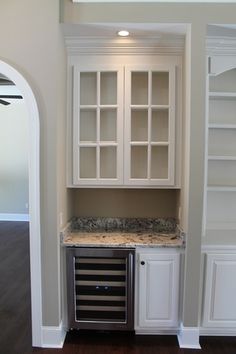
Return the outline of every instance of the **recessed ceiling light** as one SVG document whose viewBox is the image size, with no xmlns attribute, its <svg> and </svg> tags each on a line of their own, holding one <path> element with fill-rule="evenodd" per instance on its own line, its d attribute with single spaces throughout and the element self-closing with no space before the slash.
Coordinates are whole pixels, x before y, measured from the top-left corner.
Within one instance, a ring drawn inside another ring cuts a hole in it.
<svg viewBox="0 0 236 354">
<path fill-rule="evenodd" d="M 126 30 L 122 30 L 118 32 L 118 35 L 122 37 L 126 37 L 129 36 L 129 32 Z"/>
</svg>

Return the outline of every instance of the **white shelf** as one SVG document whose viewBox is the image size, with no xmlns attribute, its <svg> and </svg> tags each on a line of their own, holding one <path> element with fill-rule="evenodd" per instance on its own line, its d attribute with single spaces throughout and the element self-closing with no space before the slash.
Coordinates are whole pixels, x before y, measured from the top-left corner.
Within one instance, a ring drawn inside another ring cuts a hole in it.
<svg viewBox="0 0 236 354">
<path fill-rule="evenodd" d="M 209 96 L 210 100 L 212 98 L 220 98 L 227 99 L 236 98 L 236 92 L 209 92 Z"/>
<path fill-rule="evenodd" d="M 220 223 L 216 222 L 211 222 L 213 223 L 208 223 L 207 226 L 207 230 L 221 230 L 223 232 L 225 230 L 229 230 L 233 231 L 234 229 L 236 232 L 236 223 L 230 223 L 218 222 Z"/>
<path fill-rule="evenodd" d="M 207 189 L 208 192 L 236 192 L 236 186 L 220 186 L 214 185 L 216 186 L 208 186 Z"/>
<path fill-rule="evenodd" d="M 217 161 L 217 160 L 222 161 L 220 160 L 227 161 L 236 161 L 236 156 L 232 156 L 220 155 L 222 156 L 218 155 L 209 155 L 208 158 L 208 160 L 212 160 Z"/>
<path fill-rule="evenodd" d="M 210 123 L 208 126 L 209 129 L 236 129 L 236 124 L 231 124 L 215 123 Z"/>
</svg>

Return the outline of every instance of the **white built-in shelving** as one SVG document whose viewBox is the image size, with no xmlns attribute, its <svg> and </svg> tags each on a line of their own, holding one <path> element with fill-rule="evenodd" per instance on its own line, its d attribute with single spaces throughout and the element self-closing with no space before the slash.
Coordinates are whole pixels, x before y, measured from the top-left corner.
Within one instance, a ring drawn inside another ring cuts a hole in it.
<svg viewBox="0 0 236 354">
<path fill-rule="evenodd" d="M 236 57 L 235 60 L 235 68 L 230 67 L 230 70 L 219 71 L 219 73 L 210 74 L 208 78 L 209 89 L 208 100 L 208 129 L 207 144 L 208 146 L 206 163 L 207 167 L 206 204 L 206 230 L 212 230 L 226 232 L 236 233 Z M 222 62 L 224 61 L 224 57 L 222 57 Z"/>
</svg>

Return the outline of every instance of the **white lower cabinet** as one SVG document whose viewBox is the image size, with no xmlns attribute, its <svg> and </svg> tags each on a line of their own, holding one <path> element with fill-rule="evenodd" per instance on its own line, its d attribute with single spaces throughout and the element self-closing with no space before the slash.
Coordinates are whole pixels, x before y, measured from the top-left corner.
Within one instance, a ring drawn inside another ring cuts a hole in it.
<svg viewBox="0 0 236 354">
<path fill-rule="evenodd" d="M 156 333 L 161 332 L 162 330 L 174 328 L 178 327 L 179 301 L 179 285 L 180 255 L 178 250 L 162 250 L 153 248 L 151 249 L 137 249 L 136 268 L 136 309 L 135 328 L 137 332 Z"/>
<path fill-rule="evenodd" d="M 212 254 L 208 253 L 206 257 L 205 282 L 203 304 L 203 315 L 202 326 L 209 328 L 236 328 L 236 257 L 236 253 L 232 254 Z"/>
</svg>

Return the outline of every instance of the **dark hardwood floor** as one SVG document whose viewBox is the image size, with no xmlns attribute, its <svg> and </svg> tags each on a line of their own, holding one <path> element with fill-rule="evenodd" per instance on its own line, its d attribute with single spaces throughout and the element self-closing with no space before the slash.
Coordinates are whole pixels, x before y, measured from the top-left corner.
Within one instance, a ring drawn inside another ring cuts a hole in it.
<svg viewBox="0 0 236 354">
<path fill-rule="evenodd" d="M 29 256 L 29 234 L 28 223 L 22 222 L 0 222 L 0 354 L 27 354 L 31 353 L 54 354 L 146 354 L 188 354 L 192 353 L 215 354 L 236 354 L 236 337 L 202 337 L 200 341 L 202 347 L 202 351 L 187 349 L 179 349 L 178 342 L 176 336 L 136 336 L 131 333 L 124 333 L 77 331 L 72 331 L 67 334 L 65 343 L 63 349 L 48 349 L 36 348 L 32 349 L 31 344 L 31 325 L 30 302 L 30 279 Z"/>
<path fill-rule="evenodd" d="M 0 221 L 0 354 L 27 354 L 32 352 L 31 337 L 31 314 L 30 291 L 29 235 L 29 222 L 6 222 Z"/>
<path fill-rule="evenodd" d="M 33 353 L 52 354 L 133 354 L 191 354 L 195 353 L 212 354 L 236 354 L 236 337 L 202 337 L 201 340 L 202 351 L 191 349 L 180 349 L 178 345 L 177 336 L 147 336 L 135 335 L 127 333 L 107 333 L 85 332 L 72 331 L 67 334 L 66 340 L 63 349 L 47 349 L 35 348 Z"/>
</svg>

